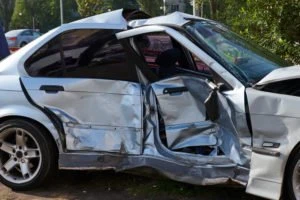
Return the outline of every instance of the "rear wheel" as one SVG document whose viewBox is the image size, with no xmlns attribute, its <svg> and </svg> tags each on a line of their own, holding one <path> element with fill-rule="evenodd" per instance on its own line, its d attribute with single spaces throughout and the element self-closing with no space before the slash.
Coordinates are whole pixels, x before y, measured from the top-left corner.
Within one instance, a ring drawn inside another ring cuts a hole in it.
<svg viewBox="0 0 300 200">
<path fill-rule="evenodd" d="M 20 47 L 23 47 L 28 44 L 26 42 L 22 42 L 20 45 Z"/>
<path fill-rule="evenodd" d="M 31 123 L 24 120 L 9 120 L 0 124 L 0 181 L 7 186 L 16 190 L 24 190 L 32 188 L 39 185 L 46 180 L 56 167 L 55 156 L 55 148 L 45 130 Z"/>
<path fill-rule="evenodd" d="M 300 151 L 298 151 L 289 163 L 288 163 L 286 171 L 285 184 L 286 189 L 285 194 L 286 197 L 291 200 L 300 200 Z"/>
</svg>

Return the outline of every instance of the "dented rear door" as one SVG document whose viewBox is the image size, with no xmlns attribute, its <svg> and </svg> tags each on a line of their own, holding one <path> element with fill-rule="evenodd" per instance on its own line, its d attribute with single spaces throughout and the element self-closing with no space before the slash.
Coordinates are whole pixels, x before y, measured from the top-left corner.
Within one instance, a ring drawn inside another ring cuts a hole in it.
<svg viewBox="0 0 300 200">
<path fill-rule="evenodd" d="M 41 48 L 27 60 L 25 68 L 31 76 L 21 78 L 24 88 L 32 102 L 38 106 L 45 112 L 49 113 L 62 123 L 66 149 L 74 151 L 88 151 L 107 152 L 139 155 L 142 151 L 142 116 L 141 87 L 136 74 L 135 67 L 129 63 L 126 52 L 123 47 L 116 39 L 115 34 L 118 30 L 110 29 L 101 29 L 82 29 L 70 30 L 65 32 L 51 40 Z"/>
<path fill-rule="evenodd" d="M 142 139 L 141 124 L 141 91 L 139 83 L 113 80 L 89 79 L 48 78 L 22 78 L 22 81 L 30 97 L 36 104 L 49 112 L 53 113 L 63 124 L 65 134 L 66 146 L 67 150 L 86 151 L 97 151 L 114 152 L 128 154 L 140 154 L 142 146 L 141 143 Z"/>
</svg>

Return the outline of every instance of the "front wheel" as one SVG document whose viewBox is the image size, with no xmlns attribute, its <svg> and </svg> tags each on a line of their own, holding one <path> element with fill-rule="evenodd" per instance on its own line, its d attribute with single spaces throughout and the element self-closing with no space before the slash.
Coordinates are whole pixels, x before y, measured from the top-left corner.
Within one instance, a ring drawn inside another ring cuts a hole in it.
<svg viewBox="0 0 300 200">
<path fill-rule="evenodd" d="M 285 184 L 285 196 L 290 200 L 300 200 L 300 151 L 298 151 L 294 156 L 290 162 L 288 163 L 286 171 Z"/>
<path fill-rule="evenodd" d="M 55 163 L 55 150 L 51 140 L 43 128 L 27 121 L 17 119 L 19 120 L 9 120 L 0 124 L 0 181 L 5 185 L 15 190 L 27 190 L 39 185 L 53 172 L 56 166 Z"/>
</svg>

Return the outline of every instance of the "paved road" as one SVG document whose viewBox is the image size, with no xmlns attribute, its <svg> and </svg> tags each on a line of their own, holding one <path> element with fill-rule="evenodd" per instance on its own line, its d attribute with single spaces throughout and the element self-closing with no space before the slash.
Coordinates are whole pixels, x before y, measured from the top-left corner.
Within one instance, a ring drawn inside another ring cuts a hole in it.
<svg viewBox="0 0 300 200">
<path fill-rule="evenodd" d="M 1 200 L 37 200 L 44 199 L 67 200 L 75 200 L 79 199 L 90 200 L 98 199 L 109 200 L 124 200 L 126 199 L 133 200 L 187 200 L 263 200 L 262 199 L 249 195 L 245 194 L 244 189 L 239 188 L 217 187 L 202 187 L 179 183 L 163 179 L 155 179 L 120 173 L 115 173 L 110 171 L 102 172 L 89 172 L 65 171 L 61 171 L 57 177 L 52 181 L 50 183 L 35 190 L 27 192 L 15 192 L 0 184 L 0 196 Z"/>
</svg>

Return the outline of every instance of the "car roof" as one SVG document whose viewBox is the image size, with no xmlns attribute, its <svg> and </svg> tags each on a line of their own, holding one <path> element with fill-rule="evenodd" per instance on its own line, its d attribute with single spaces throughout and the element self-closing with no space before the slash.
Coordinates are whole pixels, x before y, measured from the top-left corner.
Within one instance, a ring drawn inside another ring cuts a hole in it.
<svg viewBox="0 0 300 200">
<path fill-rule="evenodd" d="M 201 20 L 199 19 L 206 20 L 204 19 L 199 17 L 184 13 L 180 12 L 174 12 L 172 13 L 164 16 L 160 16 L 147 19 L 134 20 L 130 22 L 129 21 L 129 26 L 134 27 L 136 27 L 148 25 L 165 25 L 178 26 L 182 26 L 192 20 Z"/>
<path fill-rule="evenodd" d="M 205 20 L 205 19 L 188 14 L 180 12 L 175 12 L 164 16 L 160 16 L 151 18 L 147 15 L 145 13 L 146 18 L 141 17 L 132 20 L 124 18 L 124 13 L 127 10 L 121 9 L 113 11 L 81 19 L 70 23 L 69 26 L 82 24 L 107 24 L 107 26 L 113 26 L 117 28 L 115 29 L 126 29 L 129 27 L 127 26 L 133 27 L 137 27 L 145 25 L 154 25 L 161 24 L 182 26 L 192 20 L 192 19 L 197 20 L 201 19 Z"/>
<path fill-rule="evenodd" d="M 89 17 L 78 20 L 70 23 L 71 25 L 74 24 L 97 24 L 101 23 L 102 24 L 115 25 L 115 26 L 120 28 L 121 29 L 126 29 L 127 27 L 127 22 L 123 16 L 123 9 L 118 9 L 120 10 L 117 10 Z"/>
<path fill-rule="evenodd" d="M 5 33 L 5 36 L 16 36 L 25 31 L 26 31 L 31 29 L 15 29 L 17 30 L 12 30 Z"/>
<path fill-rule="evenodd" d="M 0 74 L 13 75 L 21 74 L 25 75 L 27 74 L 24 69 L 23 65 L 24 61 L 34 52 L 44 44 L 48 39 L 53 37 L 62 32 L 74 29 L 101 29 L 103 28 L 121 30 L 127 30 L 131 26 L 132 28 L 141 26 L 154 25 L 171 25 L 182 26 L 189 22 L 193 19 L 198 20 L 202 18 L 191 15 L 179 12 L 177 12 L 164 16 L 149 18 L 149 15 L 145 14 L 141 14 L 144 12 L 139 11 L 135 11 L 129 12 L 126 10 L 121 9 L 89 17 L 66 24 L 64 24 L 54 29 L 49 31 L 13 54 L 6 59 L 0 62 Z"/>
</svg>

